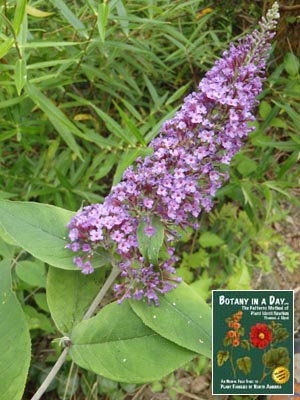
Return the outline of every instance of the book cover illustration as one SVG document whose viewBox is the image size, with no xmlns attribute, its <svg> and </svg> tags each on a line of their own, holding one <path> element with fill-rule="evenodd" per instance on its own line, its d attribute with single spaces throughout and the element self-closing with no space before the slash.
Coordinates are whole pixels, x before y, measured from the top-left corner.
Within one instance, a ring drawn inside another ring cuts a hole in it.
<svg viewBox="0 0 300 400">
<path fill-rule="evenodd" d="M 258 291 L 250 290 L 237 291 L 225 290 L 213 290 L 213 352 L 212 356 L 213 370 L 213 394 L 237 394 L 241 395 L 256 394 L 293 394 L 294 389 L 293 366 L 293 328 L 294 324 L 293 317 L 293 302 L 294 294 L 292 290 L 269 291 L 265 290 Z"/>
</svg>

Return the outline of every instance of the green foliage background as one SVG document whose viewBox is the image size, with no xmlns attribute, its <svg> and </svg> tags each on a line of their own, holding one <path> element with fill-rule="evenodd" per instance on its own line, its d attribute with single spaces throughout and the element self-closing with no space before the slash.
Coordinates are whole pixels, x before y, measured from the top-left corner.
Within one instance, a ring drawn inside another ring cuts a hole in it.
<svg viewBox="0 0 300 400">
<path fill-rule="evenodd" d="M 48 203 L 75 211 L 83 204 L 101 202 L 112 186 L 119 181 L 125 168 L 140 155 L 149 154 L 147 144 L 157 133 L 163 121 L 171 117 L 181 105 L 183 97 L 196 88 L 201 78 L 232 40 L 252 29 L 269 4 L 265 1 L 248 2 L 208 2 L 196 0 L 182 1 L 153 0 L 131 1 L 44 1 L 4 0 L 0 7 L 0 144 L 1 159 L 0 180 L 0 198 Z M 276 228 L 276 224 L 293 227 L 294 209 L 299 206 L 300 86 L 298 43 L 290 41 L 288 51 L 282 46 L 290 29 L 299 29 L 299 18 L 296 13 L 285 11 L 282 17 L 287 25 L 279 31 L 278 46 L 270 59 L 269 74 L 257 113 L 256 129 L 243 149 L 234 159 L 229 183 L 219 191 L 213 213 L 201 216 L 199 232 L 183 232 L 177 253 L 182 255 L 177 272 L 208 301 L 212 288 L 246 289 L 254 286 L 255 271 L 260 274 L 271 273 L 277 264 L 291 273 L 300 265 L 300 255 Z M 45 295 L 45 277 L 48 268 L 22 252 L 15 252 L 15 248 L 0 242 L 0 257 L 15 256 L 15 265 L 13 286 L 26 313 L 32 336 L 35 357 L 31 369 L 26 395 L 34 392 L 57 356 L 54 349 L 50 356 L 40 357 L 41 352 L 56 335 L 54 326 L 49 321 L 49 310 Z M 84 374 L 67 364 L 57 381 L 50 387 L 49 398 L 96 398 L 97 394 L 114 399 L 123 398 L 124 394 L 138 389 L 134 386 L 121 385 L 91 374 Z M 166 391 L 172 399 L 182 390 L 170 376 L 165 381 L 152 386 L 153 391 Z M 185 368 L 193 375 L 205 372 L 208 364 L 200 359 Z"/>
</svg>

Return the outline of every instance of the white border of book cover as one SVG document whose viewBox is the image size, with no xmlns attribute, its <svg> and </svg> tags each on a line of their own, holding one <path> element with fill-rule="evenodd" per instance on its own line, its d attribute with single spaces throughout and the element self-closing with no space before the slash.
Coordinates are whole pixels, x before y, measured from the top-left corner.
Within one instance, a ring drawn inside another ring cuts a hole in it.
<svg viewBox="0 0 300 400">
<path fill-rule="evenodd" d="M 212 395 L 294 395 L 294 290 L 212 290 L 212 332 L 213 337 L 212 356 Z"/>
</svg>

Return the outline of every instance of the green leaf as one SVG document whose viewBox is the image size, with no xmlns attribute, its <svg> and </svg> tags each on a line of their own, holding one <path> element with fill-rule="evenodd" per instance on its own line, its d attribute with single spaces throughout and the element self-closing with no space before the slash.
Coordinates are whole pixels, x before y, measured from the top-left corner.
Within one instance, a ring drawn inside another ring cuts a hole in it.
<svg viewBox="0 0 300 400">
<path fill-rule="evenodd" d="M 20 30 L 17 37 L 17 40 L 21 56 L 24 60 L 24 64 L 26 65 L 26 61 L 27 57 L 25 57 L 25 47 L 27 43 L 27 39 L 29 35 L 30 38 L 30 34 L 28 32 L 28 20 L 26 12 L 25 11 L 22 23 L 20 27 Z"/>
<path fill-rule="evenodd" d="M 12 259 L 14 255 L 15 250 L 15 246 L 13 246 L 9 244 L 1 238 L 1 231 L 0 234 L 0 254 L 3 258 Z M 0 227 L 1 229 L 1 225 Z"/>
<path fill-rule="evenodd" d="M 219 351 L 217 354 L 217 365 L 220 367 L 228 360 L 230 355 L 229 351 Z"/>
<path fill-rule="evenodd" d="M 247 340 L 245 339 L 241 341 L 241 347 L 246 350 L 249 351 L 251 347 L 250 344 L 251 343 Z"/>
<path fill-rule="evenodd" d="M 0 262 L 0 318 L 1 322 L 0 327 L 0 385 L 1 389 L 0 400 L 18 400 L 22 398 L 30 362 L 31 352 L 30 338 L 28 329 L 22 309 L 11 288 L 11 282 L 10 263 L 6 260 Z"/>
<path fill-rule="evenodd" d="M 36 303 L 41 310 L 45 311 L 45 312 L 50 314 L 50 312 L 46 297 L 46 293 L 36 293 L 33 297 Z"/>
<path fill-rule="evenodd" d="M 236 261 L 234 268 L 234 273 L 232 273 L 228 280 L 228 284 L 227 285 L 229 290 L 244 290 L 251 289 L 251 276 L 248 269 L 246 262 L 243 258 L 238 258 Z"/>
<path fill-rule="evenodd" d="M 203 355 L 211 358 L 211 309 L 199 295 L 191 288 L 186 284 L 181 282 L 176 289 L 164 295 L 159 296 L 159 301 L 160 305 L 157 307 L 151 307 L 144 301 L 137 301 L 131 300 L 130 304 L 132 308 L 145 324 L 162 336 L 176 344 Z"/>
<path fill-rule="evenodd" d="M 86 39 L 88 38 L 88 34 L 86 31 L 85 25 L 79 20 L 76 16 L 67 6 L 65 1 L 59 0 L 51 0 L 51 1 L 60 11 L 64 17 L 66 19 L 79 35 L 85 37 Z"/>
<path fill-rule="evenodd" d="M 268 187 L 268 188 L 278 192 L 285 196 L 289 199 L 291 198 L 291 196 L 289 192 L 280 187 L 280 181 L 267 181 L 262 184 Z"/>
<path fill-rule="evenodd" d="M 226 338 L 225 336 L 223 340 L 223 344 L 226 348 L 226 346 L 232 345 L 232 339 L 226 336 Z"/>
<path fill-rule="evenodd" d="M 277 342 L 288 340 L 286 339 L 290 336 L 289 333 L 286 328 L 280 327 L 282 328 L 278 328 L 274 333 L 273 331 L 273 343 L 279 343 Z"/>
<path fill-rule="evenodd" d="M 272 110 L 272 108 L 269 103 L 264 100 L 260 102 L 259 111 L 260 116 L 264 119 L 267 119 Z"/>
<path fill-rule="evenodd" d="M 268 136 L 264 135 L 258 135 L 252 138 L 252 144 L 256 146 L 275 148 L 283 151 L 288 152 L 299 150 L 300 150 L 300 146 L 293 141 L 294 140 L 280 141 L 272 141 Z"/>
<path fill-rule="evenodd" d="M 134 145 L 134 142 L 133 137 L 128 137 L 124 131 L 124 129 L 112 118 L 107 114 L 97 107 L 93 105 L 93 108 L 98 115 L 104 122 L 108 130 L 113 134 L 124 140 L 125 142 L 129 144 Z"/>
<path fill-rule="evenodd" d="M 172 95 L 169 98 L 166 102 L 166 105 L 170 105 L 171 104 L 177 100 L 182 98 L 182 96 L 186 93 L 188 89 L 191 85 L 191 82 L 188 82 L 188 83 L 181 87 Z"/>
<path fill-rule="evenodd" d="M 180 266 L 185 268 L 189 270 L 194 269 L 199 269 L 197 268 L 208 266 L 206 262 L 207 252 L 203 249 L 201 249 L 197 252 L 193 253 L 189 253 L 183 252 L 182 255 L 182 261 L 180 265 Z M 181 276 L 180 274 L 177 275 Z"/>
<path fill-rule="evenodd" d="M 185 264 L 181 264 L 180 267 L 176 268 L 176 274 L 181 277 L 183 281 L 187 283 L 191 283 L 193 281 L 194 277 L 194 275 L 190 268 L 186 265 Z"/>
<path fill-rule="evenodd" d="M 54 42 L 56 41 L 49 41 L 43 40 L 45 41 L 32 41 L 28 42 L 25 46 L 22 47 L 27 48 L 32 48 L 34 49 L 39 48 L 56 47 L 54 48 L 74 46 L 81 44 L 80 42 L 64 41 Z"/>
<path fill-rule="evenodd" d="M 300 129 L 300 114 L 293 109 L 289 104 L 282 104 L 275 101 L 273 101 L 276 105 L 286 111 L 286 112 L 293 121 L 297 129 Z"/>
<path fill-rule="evenodd" d="M 17 242 L 10 236 L 8 234 L 1 224 L 1 219 L 0 222 L 0 236 L 3 241 L 9 245 L 15 247 L 19 247 Z M 0 214 L 1 212 L 1 208 L 0 209 Z M 0 206 L 1 207 L 1 203 Z"/>
<path fill-rule="evenodd" d="M 272 342 L 275 344 L 281 341 L 284 341 L 288 339 L 290 335 L 287 329 L 283 327 L 281 323 L 278 323 L 274 321 L 272 321 L 270 326 L 272 330 Z"/>
<path fill-rule="evenodd" d="M 39 108 L 45 113 L 49 120 L 58 132 L 69 147 L 78 157 L 82 159 L 79 146 L 77 144 L 73 136 L 73 134 L 81 136 L 81 132 L 79 130 L 66 116 L 60 109 L 56 107 L 54 103 L 50 100 L 41 92 L 34 85 L 27 83 L 26 90 L 32 101 L 36 103 Z"/>
<path fill-rule="evenodd" d="M 39 329 L 47 333 L 55 333 L 55 331 L 54 327 L 51 323 L 49 317 L 45 314 L 36 310 L 37 309 L 33 307 L 26 304 L 23 308 L 28 326 L 30 330 Z"/>
<path fill-rule="evenodd" d="M 68 271 L 50 267 L 47 282 L 47 299 L 51 314 L 58 330 L 67 336 L 76 324 L 81 321 L 85 313 L 102 286 L 104 275 L 104 269 L 97 269 L 92 275 L 84 275 L 79 271 Z"/>
<path fill-rule="evenodd" d="M 279 177 L 276 179 L 281 179 L 284 175 L 287 172 L 298 162 L 299 158 L 299 151 L 294 151 L 285 161 L 280 164 L 280 169 L 277 176 Z"/>
<path fill-rule="evenodd" d="M 100 38 L 103 44 L 105 42 L 106 30 L 107 25 L 108 21 L 109 9 L 109 5 L 107 0 L 104 0 L 103 3 L 100 3 L 99 1 L 98 11 L 98 15 L 97 24 L 100 37 Z"/>
<path fill-rule="evenodd" d="M 274 369 L 277 367 L 281 366 L 288 367 L 290 362 L 290 359 L 288 349 L 285 347 L 280 347 L 278 348 L 274 348 L 269 350 L 265 353 L 263 355 L 262 360 L 265 367 Z"/>
<path fill-rule="evenodd" d="M 23 20 L 24 19 L 26 6 L 27 0 L 17 0 L 16 8 L 15 11 L 14 15 L 13 26 L 15 31 L 16 37 L 20 31 Z"/>
<path fill-rule="evenodd" d="M 299 72 L 299 64 L 300 66 L 299 58 L 297 58 L 293 53 L 287 52 L 284 58 L 284 68 L 289 75 L 295 77 Z"/>
<path fill-rule="evenodd" d="M 25 86 L 27 78 L 26 63 L 26 61 L 23 57 L 22 59 L 18 59 L 15 65 L 15 75 L 14 73 L 15 83 L 18 95 L 20 95 L 24 86 Z"/>
<path fill-rule="evenodd" d="M 26 12 L 27 14 L 37 18 L 44 18 L 50 16 L 54 14 L 53 12 L 48 12 L 42 11 L 31 6 L 27 4 L 26 7 Z"/>
<path fill-rule="evenodd" d="M 154 103 L 157 108 L 159 109 L 161 102 L 158 94 L 155 87 L 154 87 L 152 83 L 149 79 L 146 74 L 143 74 L 143 77 L 145 81 L 147 88 Z"/>
<path fill-rule="evenodd" d="M 236 158 L 237 164 L 237 168 L 238 172 L 244 176 L 244 177 L 248 176 L 252 173 L 257 170 L 257 163 L 253 160 L 243 155 L 239 155 L 241 156 Z"/>
<path fill-rule="evenodd" d="M 10 38 L 11 39 L 7 38 L 0 46 L 0 59 L 2 59 L 7 53 L 13 45 L 14 43 L 14 39 Z"/>
<path fill-rule="evenodd" d="M 240 370 L 246 375 L 248 375 L 251 371 L 252 365 L 252 361 L 250 357 L 246 356 L 238 359 L 237 360 L 237 365 L 239 369 Z"/>
<path fill-rule="evenodd" d="M 40 288 L 46 288 L 46 270 L 44 264 L 38 260 L 34 261 L 25 260 L 23 261 L 19 261 L 16 266 L 16 273 L 19 278 L 30 285 Z"/>
<path fill-rule="evenodd" d="M 224 243 L 223 239 L 219 237 L 219 236 L 212 232 L 205 232 L 201 234 L 199 241 L 200 245 L 205 248 L 212 247 L 216 247 L 221 245 Z"/>
<path fill-rule="evenodd" d="M 102 309 L 94 318 L 80 322 L 72 331 L 70 355 L 74 362 L 80 366 L 110 379 L 121 382 L 136 383 L 141 383 L 159 380 L 171 372 L 189 361 L 194 357 L 195 353 L 178 346 L 160 336 L 144 325 L 130 307 L 126 301 L 122 305 L 112 303 Z"/>
<path fill-rule="evenodd" d="M 126 36 L 130 35 L 129 34 L 129 22 L 127 12 L 122 1 L 118 1 L 117 4 L 117 10 L 119 17 L 119 21 L 123 31 Z"/>
<path fill-rule="evenodd" d="M 275 127 L 286 129 L 287 129 L 287 125 L 286 121 L 282 120 L 284 119 L 279 118 L 275 118 L 270 122 L 270 126 Z"/>
<path fill-rule="evenodd" d="M 129 118 L 129 116 L 121 109 L 115 101 L 114 104 L 118 111 L 121 117 L 123 122 L 126 127 L 128 132 L 132 137 L 131 141 L 134 141 L 135 139 L 141 144 L 145 146 L 146 146 L 146 144 L 145 140 L 140 131 L 137 127 L 135 122 Z"/>
<path fill-rule="evenodd" d="M 25 97 L 24 95 L 19 97 L 8 99 L 10 100 L 1 101 L 0 105 L 0 109 L 5 108 L 7 108 L 19 103 L 23 101 Z"/>
<path fill-rule="evenodd" d="M 49 205 L 30 202 L 15 202 L 2 200 L 0 203 L 0 227 L 4 232 L 0 230 L 0 234 L 6 241 L 6 236 L 19 246 L 37 258 L 53 266 L 64 269 L 77 269 L 73 263 L 74 253 L 64 248 L 68 242 L 67 237 L 68 231 L 66 225 L 70 220 L 74 213 L 67 210 Z"/>
<path fill-rule="evenodd" d="M 138 226 L 137 233 L 137 237 L 140 251 L 144 258 L 152 264 L 157 265 L 158 261 L 159 252 L 162 246 L 164 238 L 164 226 L 160 220 L 160 218 L 156 216 L 150 217 L 150 222 L 146 222 L 142 218 Z M 146 235 L 144 229 L 149 226 L 153 227 L 155 230 L 153 236 Z"/>
<path fill-rule="evenodd" d="M 249 204 L 249 205 L 252 209 L 254 208 L 253 205 L 254 204 L 253 199 L 252 186 L 247 182 L 241 182 L 241 190 L 243 194 L 245 205 Z"/>
<path fill-rule="evenodd" d="M 208 276 L 208 272 L 206 270 L 199 276 L 198 276 L 197 280 L 193 282 L 190 286 L 205 300 L 209 299 L 211 295 L 211 287 L 214 283 L 214 282 L 213 278 Z"/>
</svg>

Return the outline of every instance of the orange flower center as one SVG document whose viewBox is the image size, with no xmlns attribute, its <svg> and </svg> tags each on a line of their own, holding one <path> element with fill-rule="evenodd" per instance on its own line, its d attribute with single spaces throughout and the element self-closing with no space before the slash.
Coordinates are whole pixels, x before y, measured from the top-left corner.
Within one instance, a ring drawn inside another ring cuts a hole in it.
<svg viewBox="0 0 300 400">
<path fill-rule="evenodd" d="M 259 339 L 264 339 L 265 338 L 265 334 L 262 332 L 261 331 L 258 335 Z"/>
</svg>

